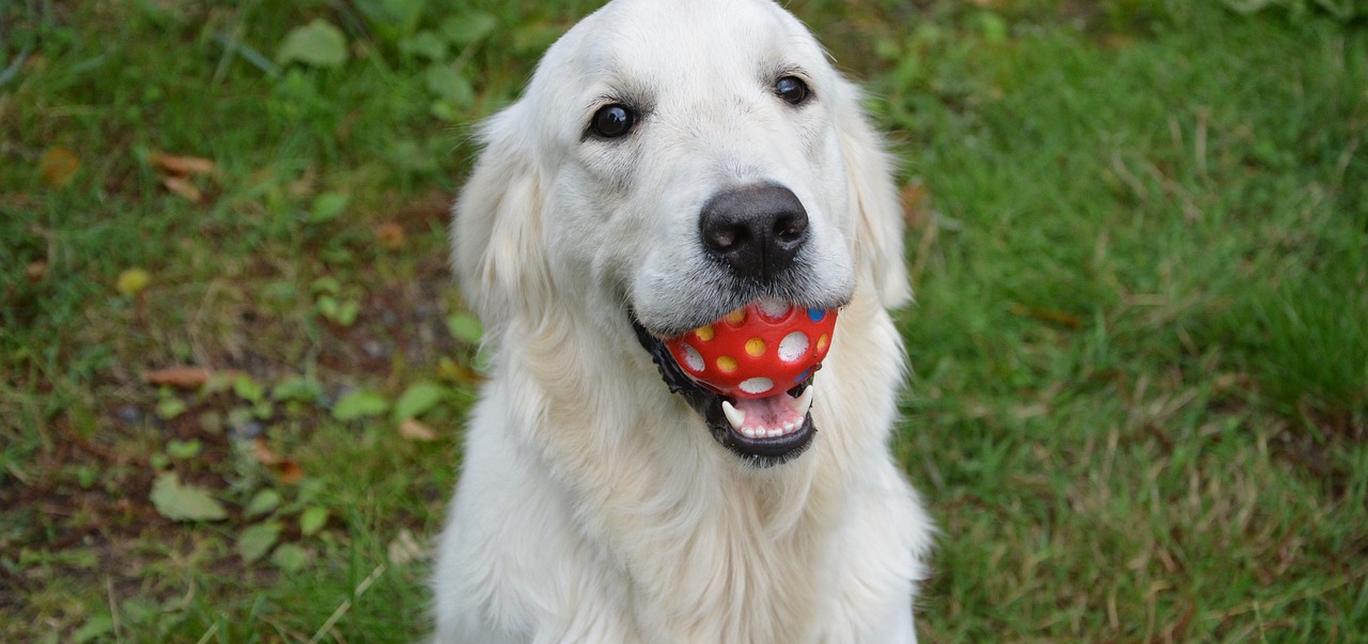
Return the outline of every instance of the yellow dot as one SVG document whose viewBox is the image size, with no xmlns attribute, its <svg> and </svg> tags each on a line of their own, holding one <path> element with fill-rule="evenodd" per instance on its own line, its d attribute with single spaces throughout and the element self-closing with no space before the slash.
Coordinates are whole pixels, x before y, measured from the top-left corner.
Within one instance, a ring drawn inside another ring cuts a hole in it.
<svg viewBox="0 0 1368 644">
<path fill-rule="evenodd" d="M 733 325 L 740 325 L 746 320 L 746 313 L 744 309 L 738 309 L 727 314 L 724 318 L 727 322 Z"/>
<path fill-rule="evenodd" d="M 745 349 L 748 354 L 753 357 L 761 357 L 765 351 L 765 344 L 763 340 L 757 337 L 747 341 L 745 345 Z"/>
<path fill-rule="evenodd" d="M 729 374 L 735 372 L 738 366 L 736 360 L 727 356 L 722 356 L 717 359 L 716 362 L 718 369 L 725 373 Z"/>
<path fill-rule="evenodd" d="M 704 342 L 711 341 L 715 336 L 715 331 L 711 325 L 701 327 L 695 330 L 695 334 L 698 339 Z"/>
<path fill-rule="evenodd" d="M 826 351 L 829 342 L 829 338 L 825 333 L 819 337 L 816 347 L 818 352 Z"/>
</svg>

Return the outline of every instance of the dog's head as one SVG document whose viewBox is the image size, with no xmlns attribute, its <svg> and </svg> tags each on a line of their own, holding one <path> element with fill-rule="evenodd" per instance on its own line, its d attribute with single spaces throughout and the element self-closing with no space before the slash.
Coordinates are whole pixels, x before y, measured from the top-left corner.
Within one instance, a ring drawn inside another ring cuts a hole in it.
<svg viewBox="0 0 1368 644">
<path fill-rule="evenodd" d="M 814 431 L 803 394 L 811 380 L 759 402 L 730 400 L 685 377 L 660 341 L 707 324 L 756 300 L 821 309 L 841 307 L 861 288 L 871 288 L 887 307 L 909 297 L 902 260 L 902 225 L 888 161 L 859 107 L 859 91 L 833 69 L 815 39 L 794 16 L 766 0 L 617 0 L 580 22 L 547 52 L 522 98 L 486 122 L 482 134 L 484 150 L 458 204 L 454 233 L 456 268 L 466 297 L 496 335 L 516 318 L 556 315 L 542 308 L 554 300 L 610 312 L 624 323 L 602 325 L 605 333 L 631 329 L 657 362 L 668 385 L 702 415 L 720 443 L 757 463 L 778 462 L 797 454 L 811 442 Z M 791 417 L 794 409 L 802 421 L 780 431 L 749 435 L 735 421 L 740 416 Z"/>
</svg>

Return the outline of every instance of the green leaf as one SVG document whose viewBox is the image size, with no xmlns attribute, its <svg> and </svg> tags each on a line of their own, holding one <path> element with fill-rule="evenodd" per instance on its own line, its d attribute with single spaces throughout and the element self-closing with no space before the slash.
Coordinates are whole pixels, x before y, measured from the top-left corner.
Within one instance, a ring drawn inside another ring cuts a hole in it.
<svg viewBox="0 0 1368 644">
<path fill-rule="evenodd" d="M 250 563 L 264 556 L 274 545 L 278 539 L 282 528 L 281 523 L 274 521 L 269 521 L 246 528 L 239 537 L 236 546 L 238 554 L 246 562 Z"/>
<path fill-rule="evenodd" d="M 334 192 L 326 192 L 318 195 L 313 201 L 310 210 L 309 221 L 316 223 L 329 221 L 338 217 L 345 211 L 350 201 L 350 197 L 345 194 Z"/>
<path fill-rule="evenodd" d="M 335 295 L 339 293 L 341 289 L 341 283 L 335 277 L 329 276 L 323 276 L 313 281 L 310 286 L 310 290 L 315 294 L 325 293 Z"/>
<path fill-rule="evenodd" d="M 257 403 L 262 401 L 266 395 L 263 386 L 248 376 L 246 375 L 241 375 L 233 380 L 233 392 L 240 398 L 248 402 Z"/>
<path fill-rule="evenodd" d="M 180 460 L 190 459 L 198 455 L 201 451 L 202 445 L 199 440 L 182 441 L 178 440 L 173 440 L 168 443 L 166 451 L 170 457 Z"/>
<path fill-rule="evenodd" d="M 83 644 L 90 641 L 98 639 L 110 633 L 113 629 L 113 624 L 111 616 L 106 613 L 101 613 L 93 616 L 83 625 L 72 634 L 72 641 L 78 644 Z"/>
<path fill-rule="evenodd" d="M 426 0 L 359 0 L 357 5 L 367 17 L 374 21 L 385 35 L 391 37 L 408 35 L 414 31 L 422 18 L 422 14 L 426 4 Z"/>
<path fill-rule="evenodd" d="M 310 536 L 318 532 L 326 523 L 328 519 L 329 513 L 326 508 L 319 506 L 314 506 L 306 509 L 301 515 L 299 520 L 301 533 L 306 536 Z"/>
<path fill-rule="evenodd" d="M 444 36 L 454 44 L 463 46 L 478 42 L 490 35 L 499 27 L 498 19 L 492 14 L 481 11 L 472 11 L 461 15 L 451 17 L 443 21 L 440 28 Z"/>
<path fill-rule="evenodd" d="M 444 64 L 434 64 L 427 69 L 424 74 L 424 81 L 427 88 L 432 94 L 447 101 L 458 107 L 469 107 L 475 103 L 475 92 L 469 80 L 452 66 Z"/>
<path fill-rule="evenodd" d="M 171 397 L 167 397 L 158 401 L 156 408 L 156 413 L 158 417 L 164 420 L 171 420 L 183 414 L 188 408 L 185 402 L 177 398 Z"/>
<path fill-rule="evenodd" d="M 477 345 L 481 342 L 483 331 L 481 322 L 475 317 L 466 313 L 457 313 L 448 317 L 447 322 L 449 330 L 454 338 L 466 344 Z"/>
<path fill-rule="evenodd" d="M 340 399 L 335 406 L 332 413 L 333 417 L 340 421 L 349 421 L 383 414 L 388 410 L 389 406 L 385 398 L 379 394 L 368 390 L 357 390 L 347 394 Z"/>
<path fill-rule="evenodd" d="M 284 379 L 273 388 L 272 397 L 277 401 L 290 401 L 308 403 L 314 403 L 321 399 L 323 392 L 322 386 L 315 380 L 299 376 L 291 376 Z"/>
<path fill-rule="evenodd" d="M 434 383 L 424 381 L 416 383 L 407 388 L 397 401 L 394 407 L 394 421 L 399 422 L 420 416 L 430 410 L 440 402 L 445 393 L 444 388 Z"/>
<path fill-rule="evenodd" d="M 271 562 L 286 573 L 295 573 L 307 566 L 311 557 L 309 551 L 299 545 L 287 543 L 277 547 L 271 558 Z"/>
<path fill-rule="evenodd" d="M 268 513 L 276 509 L 279 505 L 281 501 L 281 496 L 274 490 L 266 489 L 258 492 L 251 500 L 245 510 L 246 516 L 252 517 Z"/>
<path fill-rule="evenodd" d="M 399 50 L 407 55 L 424 58 L 431 61 L 438 61 L 447 58 L 447 43 L 436 34 L 430 31 L 425 30 L 419 32 L 414 35 L 399 42 Z"/>
<path fill-rule="evenodd" d="M 320 67 L 338 67 L 346 62 L 348 55 L 346 38 L 342 31 L 330 23 L 320 18 L 293 30 L 288 34 L 277 52 L 277 61 L 286 64 L 297 61 L 309 66 Z"/>
<path fill-rule="evenodd" d="M 195 486 L 182 484 L 175 473 L 166 473 L 159 476 L 154 483 L 150 498 L 159 513 L 170 519 L 178 521 L 214 521 L 226 518 L 227 514 L 223 507 L 205 489 Z"/>
</svg>

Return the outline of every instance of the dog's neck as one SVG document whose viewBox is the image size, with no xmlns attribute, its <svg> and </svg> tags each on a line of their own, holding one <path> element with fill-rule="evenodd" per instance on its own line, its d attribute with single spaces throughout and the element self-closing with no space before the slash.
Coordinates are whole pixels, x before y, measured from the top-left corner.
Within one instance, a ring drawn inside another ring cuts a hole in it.
<svg viewBox="0 0 1368 644">
<path fill-rule="evenodd" d="M 638 346 L 626 316 L 613 325 L 595 313 L 603 308 L 564 302 L 532 323 L 515 321 L 501 337 L 500 368 L 518 371 L 522 377 L 498 379 L 537 389 L 511 393 L 513 430 L 545 459 L 545 472 L 610 514 L 640 515 L 644 508 L 687 507 L 696 512 L 720 496 L 750 495 L 772 530 L 791 525 L 805 514 L 826 514 L 808 506 L 824 499 L 813 495 L 813 482 L 819 477 L 831 479 L 819 488 L 838 491 L 850 476 L 836 467 L 860 467 L 858 458 L 831 458 L 831 451 L 887 457 L 882 445 L 893 401 L 870 398 L 888 390 L 887 381 L 901 378 L 901 346 L 889 320 L 871 293 L 861 292 L 842 314 L 842 321 L 825 368 L 819 374 L 814 418 L 818 431 L 813 449 L 792 462 L 764 470 L 751 467 L 714 441 L 700 416 L 680 397 L 669 392 L 648 354 Z M 615 469 L 614 481 L 630 480 L 632 484 L 596 489 L 606 467 Z M 704 488 L 671 486 L 671 479 L 711 482 Z M 850 364 L 844 355 L 867 356 L 862 364 Z M 673 493 L 687 498 L 666 498 Z"/>
<path fill-rule="evenodd" d="M 687 604 L 700 615 L 750 614 L 809 615 L 824 580 L 800 571 L 829 570 L 823 563 L 841 555 L 828 545 L 852 497 L 856 472 L 889 455 L 884 444 L 893 409 L 888 380 L 900 377 L 900 344 L 888 316 L 867 293 L 845 309 L 824 370 L 819 373 L 813 415 L 818 431 L 813 448 L 793 461 L 765 470 L 749 466 L 715 441 L 701 419 L 680 397 L 669 393 L 649 357 L 638 345 L 627 320 L 613 329 L 572 308 L 529 325 L 511 325 L 503 335 L 497 368 L 511 371 L 493 382 L 506 384 L 510 432 L 541 460 L 537 471 L 564 494 L 587 545 L 620 564 L 638 584 L 660 585 L 636 589 L 643 621 L 667 629 L 678 626 L 659 612 Z M 718 623 L 718 630 L 745 623 L 748 633 L 731 633 L 741 641 L 788 641 L 810 625 L 765 622 L 752 616 Z M 721 575 L 742 575 L 753 583 L 772 584 L 771 593 L 752 596 Z M 728 592 L 698 591 L 692 601 L 680 604 L 679 589 L 719 589 Z M 731 561 L 733 569 L 696 565 L 700 559 Z"/>
</svg>

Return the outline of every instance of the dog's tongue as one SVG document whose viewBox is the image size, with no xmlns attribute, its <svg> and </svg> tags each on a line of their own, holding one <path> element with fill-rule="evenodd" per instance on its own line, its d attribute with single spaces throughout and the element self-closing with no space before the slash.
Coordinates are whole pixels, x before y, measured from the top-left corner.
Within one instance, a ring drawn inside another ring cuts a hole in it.
<svg viewBox="0 0 1368 644">
<path fill-rule="evenodd" d="M 745 414 L 743 427 L 778 428 L 783 428 L 787 425 L 801 425 L 804 419 L 794 408 L 791 397 L 784 393 L 769 397 L 750 399 L 738 399 L 734 404 L 737 409 Z"/>
</svg>

